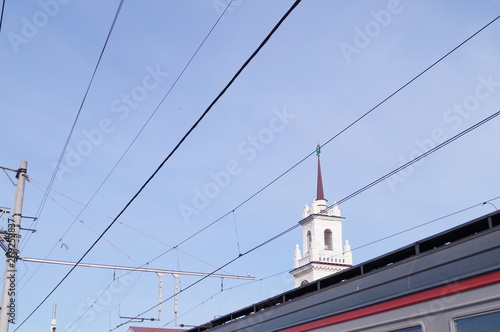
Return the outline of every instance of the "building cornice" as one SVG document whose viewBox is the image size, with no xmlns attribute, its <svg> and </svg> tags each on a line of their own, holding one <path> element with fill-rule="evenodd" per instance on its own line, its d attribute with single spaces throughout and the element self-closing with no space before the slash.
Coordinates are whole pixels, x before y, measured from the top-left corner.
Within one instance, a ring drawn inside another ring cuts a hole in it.
<svg viewBox="0 0 500 332">
<path fill-rule="evenodd" d="M 331 263 L 315 261 L 306 264 L 302 266 L 296 268 L 290 271 L 289 273 L 293 275 L 293 276 L 304 273 L 304 272 L 312 270 L 327 270 L 336 271 L 339 269 L 344 269 L 352 267 L 352 265 L 347 264 Z"/>
</svg>

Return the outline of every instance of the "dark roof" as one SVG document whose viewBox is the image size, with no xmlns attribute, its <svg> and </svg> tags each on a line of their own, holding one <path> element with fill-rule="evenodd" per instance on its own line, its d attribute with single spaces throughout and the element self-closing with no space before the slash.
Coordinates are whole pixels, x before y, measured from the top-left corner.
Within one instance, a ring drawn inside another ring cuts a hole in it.
<svg viewBox="0 0 500 332">
<path fill-rule="evenodd" d="M 181 329 L 161 328 L 157 328 L 139 327 L 135 327 L 131 326 L 130 328 L 129 326 L 128 332 L 182 332 L 187 330 Z"/>
</svg>

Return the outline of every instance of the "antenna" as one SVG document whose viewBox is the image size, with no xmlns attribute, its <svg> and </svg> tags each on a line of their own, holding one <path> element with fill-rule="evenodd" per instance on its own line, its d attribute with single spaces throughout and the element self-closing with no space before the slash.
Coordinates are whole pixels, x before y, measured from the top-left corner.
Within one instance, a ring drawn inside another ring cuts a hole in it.
<svg viewBox="0 0 500 332">
<path fill-rule="evenodd" d="M 55 332 L 56 330 L 56 304 L 54 304 L 53 307 L 52 319 L 51 321 L 50 332 Z"/>
</svg>

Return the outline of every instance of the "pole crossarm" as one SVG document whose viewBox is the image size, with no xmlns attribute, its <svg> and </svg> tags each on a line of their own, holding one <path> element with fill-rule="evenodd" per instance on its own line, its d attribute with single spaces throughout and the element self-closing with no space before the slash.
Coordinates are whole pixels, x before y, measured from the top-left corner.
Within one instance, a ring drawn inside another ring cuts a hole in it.
<svg viewBox="0 0 500 332">
<path fill-rule="evenodd" d="M 154 269 L 150 268 L 132 267 L 112 265 L 97 264 L 89 263 L 79 263 L 78 266 L 85 267 L 108 269 L 121 270 L 135 271 L 140 272 L 148 272 L 161 273 L 175 275 L 180 275 L 203 276 L 225 278 L 237 279 L 250 280 L 255 280 L 255 277 L 249 276 L 243 276 L 220 274 L 215 274 L 199 272 L 180 271 L 174 270 Z M 42 263 L 74 266 L 76 263 L 74 262 L 62 261 L 32 258 L 23 257 L 18 259 L 28 262 Z"/>
</svg>

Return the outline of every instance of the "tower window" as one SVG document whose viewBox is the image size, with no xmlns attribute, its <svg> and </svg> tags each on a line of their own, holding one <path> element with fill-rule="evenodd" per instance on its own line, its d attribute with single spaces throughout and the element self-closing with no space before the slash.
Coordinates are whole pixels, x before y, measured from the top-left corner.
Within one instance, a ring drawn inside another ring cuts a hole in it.
<svg viewBox="0 0 500 332">
<path fill-rule="evenodd" d="M 307 234 L 307 246 L 308 250 L 311 250 L 312 246 L 312 238 L 311 231 L 308 231 Z"/>
<path fill-rule="evenodd" d="M 326 229 L 324 232 L 324 249 L 327 250 L 333 250 L 333 239 L 332 232 L 330 229 Z"/>
</svg>

